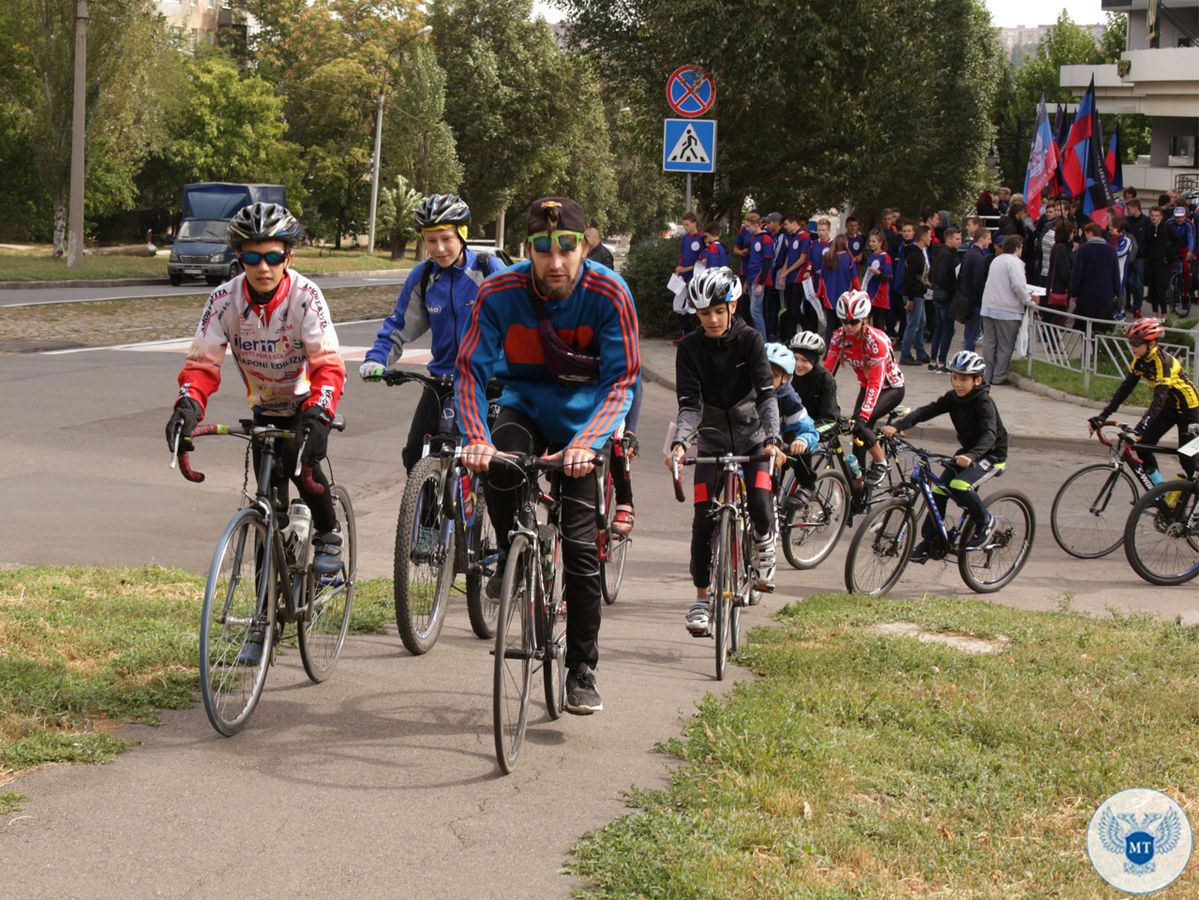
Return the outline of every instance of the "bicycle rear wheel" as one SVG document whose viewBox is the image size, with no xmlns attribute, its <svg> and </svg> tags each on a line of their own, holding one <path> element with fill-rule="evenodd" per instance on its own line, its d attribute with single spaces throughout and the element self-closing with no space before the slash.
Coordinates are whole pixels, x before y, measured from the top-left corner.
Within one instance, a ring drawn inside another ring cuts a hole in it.
<svg viewBox="0 0 1199 900">
<path fill-rule="evenodd" d="M 475 493 L 473 524 L 464 530 L 470 551 L 466 554 L 469 566 L 466 577 L 467 608 L 472 631 L 481 639 L 490 639 L 494 636 L 499 603 L 487 596 L 485 590 L 487 581 L 497 570 L 500 558 L 495 532 L 487 508 L 485 494 L 480 483 Z"/>
<path fill-rule="evenodd" d="M 1123 468 L 1115 469 L 1105 464 L 1095 464 L 1082 468 L 1069 477 L 1055 495 L 1051 512 L 1051 529 L 1055 540 L 1064 551 L 1077 558 L 1088 559 L 1100 558 L 1111 553 L 1122 544 L 1125 524 L 1138 496 L 1138 485 Z"/>
<path fill-rule="evenodd" d="M 1199 526 L 1188 526 L 1188 521 L 1194 521 L 1199 497 L 1199 485 L 1194 480 L 1166 482 L 1145 493 L 1138 501 L 1127 521 L 1124 538 L 1126 556 L 1133 570 L 1143 579 L 1151 584 L 1167 586 L 1183 584 L 1199 575 Z"/>
<path fill-rule="evenodd" d="M 353 510 L 348 493 L 339 485 L 331 487 L 333 504 L 342 535 L 341 567 L 335 574 L 319 575 L 310 568 L 306 574 L 307 611 L 299 625 L 299 648 L 304 669 L 313 682 L 319 683 L 327 679 L 335 667 L 344 643 L 351 618 L 356 567 L 356 528 Z"/>
<path fill-rule="evenodd" d="M 783 527 L 783 545 L 784 555 L 791 566 L 800 570 L 811 569 L 820 564 L 833 550 L 845 527 L 849 502 L 849 486 L 839 471 L 827 470 L 817 476 L 814 487 L 809 491 L 799 490 L 788 498 Z"/>
<path fill-rule="evenodd" d="M 444 516 L 441 501 L 441 459 L 427 456 L 418 462 L 409 473 L 397 522 L 394 563 L 394 595 L 396 622 L 404 646 L 414 655 L 424 654 L 434 646 L 441 630 L 454 574 L 454 527 Z"/>
<path fill-rule="evenodd" d="M 715 644 L 716 678 L 723 681 L 730 645 L 731 611 L 736 589 L 735 562 L 732 557 L 735 527 L 730 513 L 725 511 L 719 519 L 717 552 L 715 556 L 711 614 Z"/>
<path fill-rule="evenodd" d="M 862 522 L 852 538 L 845 563 L 845 583 L 849 591 L 874 596 L 882 595 L 892 588 L 899 579 L 911 553 L 916 531 L 916 520 L 912 508 L 904 500 L 892 499 L 873 509 Z"/>
<path fill-rule="evenodd" d="M 229 737 L 241 730 L 251 715 L 261 695 L 270 661 L 274 636 L 274 561 L 266 523 L 258 509 L 243 509 L 235 515 L 220 537 L 211 563 L 204 593 L 200 634 L 199 661 L 202 700 L 207 717 L 218 733 Z M 261 653 L 255 653 L 250 640 L 259 636 L 262 642 Z"/>
<path fill-rule="evenodd" d="M 536 607 L 537 645 L 542 651 L 542 668 L 546 706 L 551 719 L 558 719 L 565 710 L 566 652 L 566 614 L 562 586 L 563 575 L 560 538 L 555 528 L 552 546 L 552 567 L 554 575 L 551 581 L 544 585 Z"/>
<path fill-rule="evenodd" d="M 1031 501 L 1022 493 L 1015 491 L 1004 491 L 985 498 L 984 502 L 990 515 L 995 519 L 995 529 L 982 549 L 964 550 L 976 529 L 973 520 L 968 518 L 959 533 L 957 547 L 959 571 L 966 584 L 978 593 L 994 592 L 1005 586 L 1014 579 L 1028 559 L 1035 533 L 1035 517 Z"/>
<path fill-rule="evenodd" d="M 532 622 L 532 566 L 537 564 L 526 535 L 517 535 L 513 540 L 506 562 L 495 636 L 493 683 L 493 731 L 497 760 L 505 775 L 514 769 L 522 746 L 527 723 L 534 643 L 534 634 Z"/>
</svg>

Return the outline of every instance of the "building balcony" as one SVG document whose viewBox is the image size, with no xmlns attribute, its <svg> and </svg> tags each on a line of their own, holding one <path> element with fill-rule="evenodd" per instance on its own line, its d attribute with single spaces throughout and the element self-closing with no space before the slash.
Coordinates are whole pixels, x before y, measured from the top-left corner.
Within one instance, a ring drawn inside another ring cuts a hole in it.
<svg viewBox="0 0 1199 900">
<path fill-rule="evenodd" d="M 1094 78 L 1096 101 L 1103 113 L 1137 113 L 1146 115 L 1185 118 L 1199 117 L 1199 47 L 1158 48 L 1123 52 L 1121 64 L 1061 66 L 1059 83 L 1081 96 Z"/>
</svg>

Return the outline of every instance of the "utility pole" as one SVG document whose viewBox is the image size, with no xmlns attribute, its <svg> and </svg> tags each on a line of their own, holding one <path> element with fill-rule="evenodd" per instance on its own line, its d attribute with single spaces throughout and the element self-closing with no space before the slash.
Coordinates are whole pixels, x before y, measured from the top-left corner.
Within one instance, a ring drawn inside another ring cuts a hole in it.
<svg viewBox="0 0 1199 900">
<path fill-rule="evenodd" d="M 72 148 L 71 152 L 67 268 L 79 268 L 83 263 L 85 162 L 84 157 L 85 142 L 87 27 L 88 17 L 87 0 L 77 0 L 76 9 L 72 131 Z"/>
<path fill-rule="evenodd" d="M 377 103 L 374 149 L 371 173 L 371 197 L 369 215 L 367 255 L 373 256 L 374 252 L 376 232 L 376 219 L 378 184 L 381 166 L 381 137 L 385 91 L 385 83 L 380 86 Z M 425 25 L 414 34 L 396 46 L 389 56 L 393 55 L 415 39 L 433 31 L 432 25 Z"/>
</svg>

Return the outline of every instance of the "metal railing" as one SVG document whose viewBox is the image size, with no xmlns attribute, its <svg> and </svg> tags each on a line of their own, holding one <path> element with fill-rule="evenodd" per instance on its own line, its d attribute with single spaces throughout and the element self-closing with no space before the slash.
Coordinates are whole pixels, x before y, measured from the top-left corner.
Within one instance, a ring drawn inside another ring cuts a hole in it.
<svg viewBox="0 0 1199 900">
<path fill-rule="evenodd" d="M 1087 317 L 1063 310 L 1031 304 L 1025 307 L 1031 317 L 1028 336 L 1027 375 L 1032 378 L 1034 360 L 1080 374 L 1084 389 L 1088 389 L 1093 377 L 1122 380 L 1128 372 L 1132 356 L 1124 333 L 1123 322 Z M 1199 383 L 1199 353 L 1194 349 L 1199 335 L 1195 329 L 1168 328 L 1160 346 L 1177 359 L 1194 382 Z"/>
</svg>

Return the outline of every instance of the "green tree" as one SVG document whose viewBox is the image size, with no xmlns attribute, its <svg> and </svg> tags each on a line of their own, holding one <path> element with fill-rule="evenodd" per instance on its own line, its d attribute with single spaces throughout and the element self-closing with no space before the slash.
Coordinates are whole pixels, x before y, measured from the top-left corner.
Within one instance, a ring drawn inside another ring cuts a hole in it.
<svg viewBox="0 0 1199 900">
<path fill-rule="evenodd" d="M 414 220 L 414 214 L 423 197 L 422 193 L 412 188 L 403 175 L 396 175 L 392 187 L 381 186 L 377 217 L 379 233 L 390 247 L 392 259 L 402 258 L 408 244 L 416 238 L 418 234 Z"/>
<path fill-rule="evenodd" d="M 719 100 L 712 116 L 718 119 L 717 175 L 698 178 L 697 199 L 709 216 L 722 213 L 736 219 L 748 195 L 762 207 L 813 210 L 850 202 L 860 207 L 885 202 L 910 208 L 934 200 L 948 204 L 963 198 L 977 185 L 990 135 L 990 114 L 1000 54 L 981 0 L 938 0 L 917 4 L 891 0 L 869 2 L 765 0 L 752 4 L 715 0 L 699 15 L 683 15 L 673 0 L 631 0 L 617 5 L 600 0 L 558 0 L 567 12 L 572 43 L 597 55 L 603 80 L 640 107 L 637 116 L 654 120 L 667 113 L 662 90 L 672 69 L 684 62 L 698 65 L 714 76 Z M 654 141 L 653 159 L 662 152 Z"/>
<path fill-rule="evenodd" d="M 182 66 L 185 88 L 166 116 L 168 140 L 147 163 L 141 180 L 143 200 L 152 199 L 167 207 L 178 201 L 181 184 L 200 181 L 213 181 L 283 183 L 287 189 L 289 206 L 298 213 L 303 211 L 304 199 L 298 146 L 286 140 L 282 100 L 267 81 L 250 71 L 242 72 L 232 58 L 220 51 L 210 51 L 186 60 Z"/>
<path fill-rule="evenodd" d="M 85 211 L 90 217 L 133 206 L 135 191 L 134 180 L 151 148 L 164 138 L 163 99 L 173 88 L 173 49 L 152 0 L 111 0 L 89 5 L 87 74 Z M 30 145 L 36 149 L 37 172 L 50 206 L 39 215 L 51 214 L 56 256 L 63 253 L 69 183 L 75 18 L 75 0 L 12 0 L 0 6 L 0 56 L 35 75 L 38 89 L 22 94 L 27 109 L 20 124 Z M 0 84 L 8 97 L 11 83 Z"/>
<path fill-rule="evenodd" d="M 420 195 L 456 192 L 463 177 L 463 166 L 458 157 L 453 131 L 445 120 L 446 92 L 446 74 L 438 64 L 436 54 L 426 41 L 413 46 L 395 68 L 395 88 L 387 102 L 383 140 L 383 178 L 388 179 L 393 175 L 404 178 Z"/>
</svg>

